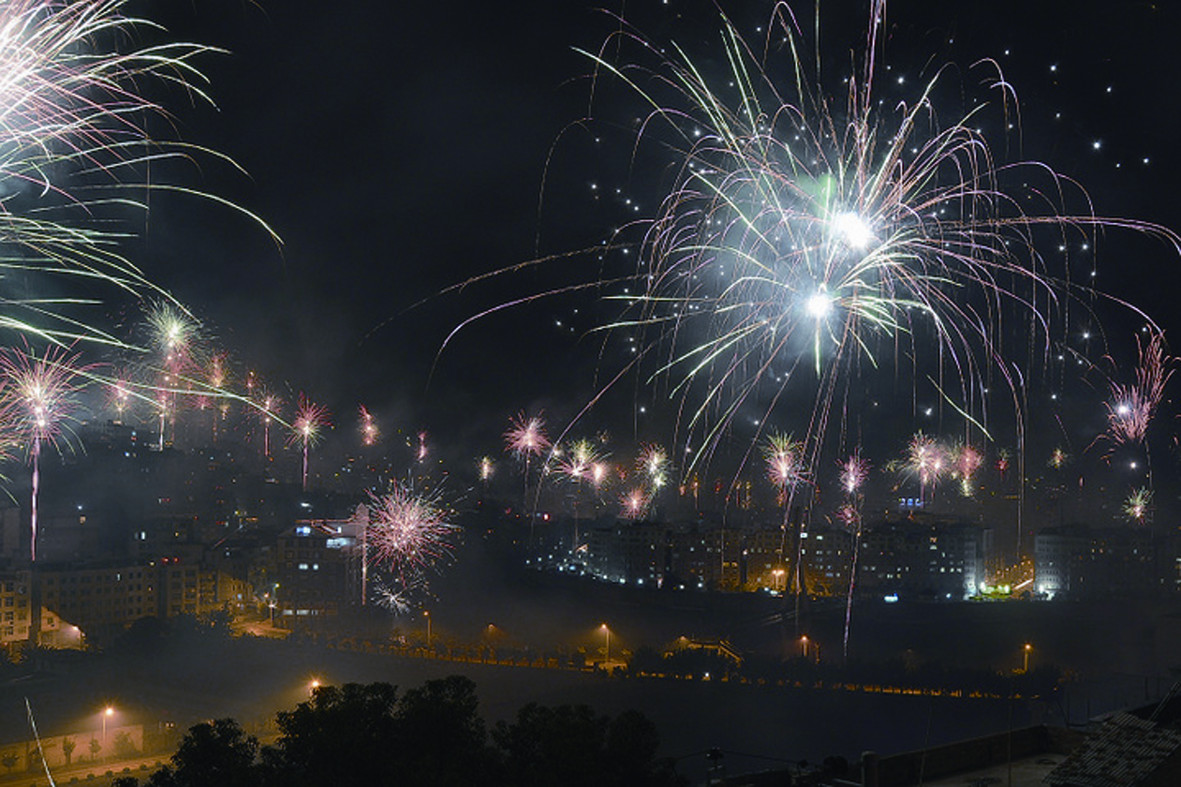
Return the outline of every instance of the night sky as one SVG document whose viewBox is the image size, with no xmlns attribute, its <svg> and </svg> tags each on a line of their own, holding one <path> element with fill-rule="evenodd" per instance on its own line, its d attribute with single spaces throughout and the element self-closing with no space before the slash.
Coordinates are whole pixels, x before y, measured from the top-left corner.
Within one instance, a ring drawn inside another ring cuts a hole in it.
<svg viewBox="0 0 1181 787">
<path fill-rule="evenodd" d="M 258 228 L 226 211 L 163 196 L 153 203 L 143 260 L 153 277 L 203 317 L 220 344 L 266 378 L 309 393 L 346 415 L 361 401 L 397 430 L 423 428 L 491 451 L 511 412 L 544 407 L 555 423 L 567 423 L 627 358 L 617 340 L 591 331 L 616 316 L 609 287 L 550 297 L 487 317 L 462 330 L 440 355 L 448 332 L 481 310 L 522 297 L 628 273 L 623 260 L 577 254 L 449 292 L 469 278 L 540 257 L 594 247 L 622 222 L 649 217 L 660 199 L 658 150 L 631 147 L 627 102 L 608 90 L 589 103 L 591 63 L 573 48 L 596 49 L 619 23 L 597 6 L 574 3 L 348 4 L 332 8 L 302 0 L 258 4 L 232 0 L 143 6 L 177 35 L 230 50 L 205 62 L 218 108 L 175 108 L 181 135 L 226 152 L 250 173 L 249 179 L 213 169 L 198 172 L 197 182 L 263 216 L 285 240 L 280 249 Z M 890 5 L 879 94 L 892 101 L 906 98 L 942 63 L 954 63 L 959 73 L 946 81 L 968 95 L 989 96 L 969 66 L 984 56 L 997 59 L 1020 100 L 1020 134 L 989 133 L 998 160 L 1040 159 L 1084 185 L 1099 216 L 1129 216 L 1181 228 L 1176 190 L 1181 164 L 1176 153 L 1178 64 L 1170 36 L 1180 22 L 1178 10 L 1148 3 L 980 2 L 897 2 Z M 1181 255 L 1126 233 L 1100 233 L 1097 254 L 1099 288 L 1142 307 L 1172 335 L 1179 327 L 1173 303 Z M 679 41 L 694 49 L 708 69 L 719 32 L 714 5 L 673 0 L 609 5 L 655 42 Z M 667 392 L 631 378 L 586 424 L 666 441 L 674 408 L 660 406 Z M 822 2 L 821 35 L 826 74 L 840 76 L 864 40 L 865 2 Z M 1078 419 L 1077 452 L 1103 427 L 1102 381 L 1031 384 L 1031 402 L 1057 389 L 1064 407 L 1092 408 L 1095 417 Z M 1131 367 L 1138 321 L 1123 316 L 1108 324 L 1113 350 Z M 742 3 L 734 22 L 754 40 L 769 18 L 770 5 Z M 897 447 L 922 420 L 918 399 L 898 425 Z M 810 37 L 812 4 L 797 3 L 801 26 Z M 899 385 L 888 370 L 886 388 Z"/>
</svg>

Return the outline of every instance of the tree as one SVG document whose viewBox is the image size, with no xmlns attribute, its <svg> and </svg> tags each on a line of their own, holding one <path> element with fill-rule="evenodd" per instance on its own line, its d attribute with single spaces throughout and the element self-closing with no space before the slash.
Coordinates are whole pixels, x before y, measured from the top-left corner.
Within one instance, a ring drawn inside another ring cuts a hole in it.
<svg viewBox="0 0 1181 787">
<path fill-rule="evenodd" d="M 11 772 L 18 762 L 18 756 L 12 752 L 7 752 L 0 758 L 0 762 Z"/>
<path fill-rule="evenodd" d="M 475 683 L 463 676 L 452 676 L 429 681 L 419 688 L 408 690 L 399 703 L 396 714 L 398 742 L 400 746 L 400 773 L 407 783 L 463 786 L 478 783 L 488 783 L 490 769 L 494 763 L 493 752 L 488 748 L 484 722 L 478 711 L 478 700 Z"/>
<path fill-rule="evenodd" d="M 76 747 L 76 742 L 73 738 L 65 737 L 62 742 L 62 751 L 66 760 L 67 766 L 71 764 L 72 758 L 72 754 Z"/>
<path fill-rule="evenodd" d="M 121 730 L 114 735 L 113 742 L 113 749 L 116 756 L 122 759 L 128 759 L 134 757 L 139 754 L 131 737 L 127 731 Z"/>
<path fill-rule="evenodd" d="M 92 756 L 92 759 L 96 759 L 99 752 L 102 748 L 102 744 L 95 738 L 91 738 L 89 745 L 89 750 Z"/>
<path fill-rule="evenodd" d="M 299 704 L 295 710 L 278 713 L 277 720 L 281 735 L 277 743 L 263 751 L 263 762 L 269 776 L 276 784 L 297 785 L 328 785 L 342 787 L 397 783 L 394 714 L 397 698 L 396 688 L 386 683 L 350 684 L 318 687 L 310 700 Z"/>
<path fill-rule="evenodd" d="M 261 773 L 256 761 L 259 745 L 254 736 L 247 736 L 235 720 L 226 718 L 195 725 L 188 730 L 171 759 L 171 764 L 154 772 L 149 779 L 147 787 L 254 787 L 260 783 Z M 137 787 L 138 781 L 132 777 L 124 777 L 124 781 L 111 787 Z"/>
<path fill-rule="evenodd" d="M 636 711 L 627 711 L 615 719 L 597 715 L 586 705 L 566 705 L 550 708 L 531 703 L 522 708 L 513 724 L 499 723 L 493 733 L 493 739 L 504 755 L 503 783 L 523 787 L 540 787 L 559 783 L 567 787 L 599 787 L 603 785 L 642 785 L 651 787 L 684 784 L 668 763 L 654 760 L 660 740 L 651 721 Z"/>
</svg>

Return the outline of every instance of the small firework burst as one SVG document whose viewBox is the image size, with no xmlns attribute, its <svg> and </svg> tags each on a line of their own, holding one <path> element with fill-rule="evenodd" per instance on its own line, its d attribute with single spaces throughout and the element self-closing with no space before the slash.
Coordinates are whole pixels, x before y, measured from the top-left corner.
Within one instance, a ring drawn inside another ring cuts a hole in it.
<svg viewBox="0 0 1181 787">
<path fill-rule="evenodd" d="M 846 495 L 852 496 L 858 494 L 869 474 L 869 463 L 861 455 L 859 448 L 852 455 L 839 464 L 840 472 L 840 484 Z"/>
<path fill-rule="evenodd" d="M 807 477 L 806 467 L 804 459 L 804 447 L 801 441 L 794 440 L 791 436 L 777 433 L 770 436 L 764 447 L 768 476 L 772 483 L 782 492 L 790 492 L 800 485 Z"/>
<path fill-rule="evenodd" d="M 298 400 L 298 405 L 295 418 L 291 426 L 291 435 L 289 442 L 299 442 L 302 447 L 302 487 L 306 491 L 308 484 L 308 461 L 309 447 L 319 441 L 322 430 L 330 425 L 329 413 L 326 407 L 310 401 L 305 395 L 301 393 Z"/>
<path fill-rule="evenodd" d="M 362 443 L 366 446 L 372 446 L 377 442 L 379 435 L 379 431 L 372 415 L 364 405 L 359 405 L 359 427 L 361 434 Z"/>
<path fill-rule="evenodd" d="M 551 444 L 545 432 L 545 420 L 540 416 L 527 416 L 523 412 L 510 421 L 510 427 L 504 434 L 507 450 L 515 456 L 526 461 L 531 457 L 539 456 L 549 448 Z"/>
<path fill-rule="evenodd" d="M 1153 494 L 1151 490 L 1145 487 L 1134 489 L 1125 501 L 1122 512 L 1132 521 L 1138 524 L 1146 524 L 1150 518 Z"/>
</svg>

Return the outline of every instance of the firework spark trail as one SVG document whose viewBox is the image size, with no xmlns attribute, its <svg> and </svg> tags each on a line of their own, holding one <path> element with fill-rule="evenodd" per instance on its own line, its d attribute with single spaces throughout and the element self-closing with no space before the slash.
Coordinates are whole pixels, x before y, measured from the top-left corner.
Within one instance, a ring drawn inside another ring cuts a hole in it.
<svg viewBox="0 0 1181 787">
<path fill-rule="evenodd" d="M 290 442 L 299 442 L 302 447 L 302 488 L 306 493 L 308 486 L 308 460 L 309 446 L 317 442 L 320 438 L 321 430 L 330 426 L 329 412 L 326 407 L 312 402 L 302 392 L 298 399 L 297 411 L 291 427 L 292 431 Z"/>
<path fill-rule="evenodd" d="M 839 476 L 840 484 L 847 498 L 842 508 L 844 521 L 853 536 L 853 552 L 851 561 L 849 583 L 847 592 L 845 622 L 843 636 L 843 656 L 847 660 L 851 619 L 852 603 L 858 564 L 862 522 L 861 509 L 862 499 L 861 488 L 868 476 L 869 464 L 861 455 L 859 447 L 852 455 L 839 464 L 840 472 Z"/>
<path fill-rule="evenodd" d="M 127 14 L 128 0 L 8 0 L 0 6 L 0 236 L 3 240 L 0 267 L 44 280 L 67 277 L 89 285 L 101 281 L 114 290 L 149 296 L 164 295 L 116 247 L 130 233 L 109 227 L 110 206 L 132 206 L 147 212 L 146 196 L 155 191 L 177 192 L 218 203 L 245 213 L 279 241 L 260 219 L 217 197 L 151 176 L 151 164 L 164 160 L 218 160 L 237 166 L 212 150 L 148 135 L 147 120 L 170 113 L 140 92 L 152 83 L 181 87 L 187 96 L 209 101 L 196 60 L 213 48 L 187 43 L 136 44 L 140 32 L 159 33 L 159 25 Z M 72 306 L 97 302 L 90 297 L 23 298 L 7 293 L 0 324 L 21 334 L 66 344 L 80 338 L 121 347 L 119 339 L 68 316 Z"/>
<path fill-rule="evenodd" d="M 380 497 L 370 493 L 368 526 L 366 530 L 366 542 L 370 549 L 369 562 L 389 573 L 403 594 L 412 588 L 425 586 L 427 574 L 441 563 L 452 559 L 460 531 L 459 527 L 450 523 L 446 512 L 436 496 L 418 496 L 410 487 L 396 482 L 391 492 Z"/>
<path fill-rule="evenodd" d="M 7 383 L 2 393 L 4 401 L 0 408 L 12 418 L 18 434 L 29 444 L 29 456 L 32 467 L 31 485 L 30 550 L 31 562 L 36 562 L 40 476 L 39 469 L 42 446 L 45 442 L 56 447 L 68 423 L 74 418 L 78 405 L 77 395 L 79 390 L 77 379 L 83 371 L 78 362 L 79 355 L 66 348 L 50 346 L 39 355 L 26 347 L 24 351 L 0 347 L 0 374 Z"/>
</svg>

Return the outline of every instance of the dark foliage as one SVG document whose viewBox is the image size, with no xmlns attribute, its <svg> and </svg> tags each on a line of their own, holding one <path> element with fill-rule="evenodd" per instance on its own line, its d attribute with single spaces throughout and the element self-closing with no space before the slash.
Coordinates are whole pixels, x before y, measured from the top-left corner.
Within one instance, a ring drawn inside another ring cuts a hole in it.
<svg viewBox="0 0 1181 787">
<path fill-rule="evenodd" d="M 667 764 L 655 760 L 659 739 L 654 725 L 639 712 L 628 711 L 615 718 L 597 715 L 587 706 L 546 707 L 530 704 L 521 710 L 514 724 L 498 723 L 491 743 L 478 708 L 475 683 L 462 676 L 450 676 L 407 691 L 400 697 L 392 685 L 381 683 L 318 687 L 310 700 L 276 715 L 280 736 L 275 745 L 262 748 L 230 718 L 195 726 L 186 734 L 170 764 L 150 776 L 147 787 L 370 787 L 378 784 L 519 786 L 563 784 L 570 785 L 661 787 L 685 784 Z M 124 776 L 117 787 L 137 787 L 136 779 Z"/>
</svg>

